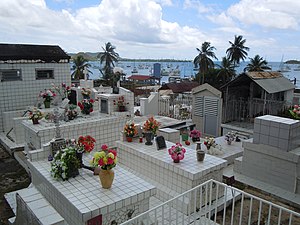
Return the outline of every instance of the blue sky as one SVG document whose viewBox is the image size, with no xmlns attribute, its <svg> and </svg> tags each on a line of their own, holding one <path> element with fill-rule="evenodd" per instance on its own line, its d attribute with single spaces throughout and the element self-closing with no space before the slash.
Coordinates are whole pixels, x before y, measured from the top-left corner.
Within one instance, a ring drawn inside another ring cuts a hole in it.
<svg viewBox="0 0 300 225">
<path fill-rule="evenodd" d="M 0 39 L 2 43 L 54 44 L 60 46 L 67 52 L 89 51 L 94 52 L 101 51 L 101 46 L 108 42 L 112 43 L 121 57 L 134 58 L 159 58 L 192 59 L 197 55 L 196 47 L 200 47 L 203 42 L 208 41 L 216 48 L 216 54 L 220 61 L 229 46 L 228 41 L 233 41 L 235 35 L 242 35 L 247 40 L 246 44 L 250 49 L 248 56 L 253 57 L 258 54 L 270 61 L 280 61 L 282 57 L 286 59 L 300 59 L 300 35 L 299 31 L 300 15 L 300 1 L 292 0 L 162 0 L 0 0 Z"/>
</svg>

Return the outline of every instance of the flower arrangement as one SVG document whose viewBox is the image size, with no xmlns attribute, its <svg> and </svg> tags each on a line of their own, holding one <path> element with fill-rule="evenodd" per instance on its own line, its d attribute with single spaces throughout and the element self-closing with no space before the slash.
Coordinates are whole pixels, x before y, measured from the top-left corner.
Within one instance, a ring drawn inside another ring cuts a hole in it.
<svg viewBox="0 0 300 225">
<path fill-rule="evenodd" d="M 91 90 L 88 88 L 83 88 L 82 87 L 81 92 L 84 98 L 85 97 L 89 97 L 91 94 Z"/>
<path fill-rule="evenodd" d="M 193 129 L 195 130 L 190 131 L 190 135 L 189 135 L 192 139 L 194 141 L 200 141 L 201 133 L 199 130 Z"/>
<path fill-rule="evenodd" d="M 68 116 L 69 120 L 72 120 L 77 117 L 78 114 L 76 110 L 76 105 L 74 105 L 70 104 L 67 108 L 65 112 L 66 116 Z"/>
<path fill-rule="evenodd" d="M 169 155 L 171 155 L 171 158 L 176 161 L 176 160 L 180 160 L 184 159 L 184 155 L 186 151 L 185 148 L 182 147 L 182 144 L 178 143 L 177 142 L 175 146 L 174 144 L 171 148 L 168 149 Z"/>
<path fill-rule="evenodd" d="M 52 98 L 56 96 L 55 92 L 50 89 L 46 90 L 45 88 L 45 90 L 40 92 L 39 96 L 43 98 L 44 98 L 44 102 L 52 102 L 50 101 L 54 99 Z"/>
<path fill-rule="evenodd" d="M 54 85 L 56 84 L 52 84 L 52 85 L 55 90 L 61 97 L 62 98 L 68 98 L 69 94 L 70 96 L 71 91 L 71 87 L 66 85 L 65 83 L 61 83 L 61 85 L 59 86 Z M 73 84 L 72 85 L 73 87 Z"/>
<path fill-rule="evenodd" d="M 94 144 L 96 141 L 92 136 L 88 135 L 86 136 L 79 136 L 79 137 L 76 143 L 77 148 L 76 149 L 78 153 L 89 152 L 91 152 L 94 148 Z"/>
<path fill-rule="evenodd" d="M 294 105 L 289 111 L 293 118 L 299 120 L 300 120 L 300 106 L 298 105 Z"/>
<path fill-rule="evenodd" d="M 80 108 L 82 113 L 85 114 L 90 114 L 88 113 L 93 112 L 93 106 L 94 100 L 92 99 L 83 99 L 82 101 L 78 103 L 78 105 Z"/>
<path fill-rule="evenodd" d="M 225 142 L 226 140 L 229 144 L 230 143 L 235 140 L 236 135 L 235 132 L 231 131 L 229 132 L 225 135 Z"/>
<path fill-rule="evenodd" d="M 34 106 L 33 110 L 29 111 L 29 119 L 34 120 L 39 120 L 43 118 L 44 116 L 42 112 L 35 107 Z"/>
<path fill-rule="evenodd" d="M 128 137 L 132 137 L 136 135 L 137 135 L 138 132 L 134 122 L 133 121 L 130 121 L 126 122 L 126 123 L 123 130 L 124 130 L 124 134 Z"/>
<path fill-rule="evenodd" d="M 151 132 L 155 135 L 158 129 L 161 124 L 156 120 L 155 120 L 153 116 L 151 116 L 143 125 L 143 127 L 144 131 L 149 132 Z"/>
<path fill-rule="evenodd" d="M 94 153 L 91 163 L 92 166 L 96 167 L 100 166 L 102 170 L 109 170 L 115 167 L 117 163 L 117 151 L 113 149 L 107 148 L 109 147 L 105 144 L 101 146 L 101 151 L 99 152 Z"/>
<path fill-rule="evenodd" d="M 127 106 L 125 105 L 129 104 L 129 102 L 125 102 L 125 100 L 124 96 L 120 96 L 117 100 L 113 100 L 114 104 L 115 105 L 119 107 L 122 106 Z"/>
<path fill-rule="evenodd" d="M 206 137 L 204 143 L 205 146 L 206 144 L 207 149 L 210 149 L 210 147 L 215 147 L 216 146 L 215 139 L 211 137 L 209 138 Z"/>
<path fill-rule="evenodd" d="M 78 170 L 79 166 L 80 166 L 79 161 L 76 156 L 76 152 L 75 148 L 71 147 L 67 147 L 67 148 L 61 150 L 56 153 L 51 164 L 51 175 L 56 179 L 68 180 L 69 178 L 77 176 L 79 174 Z"/>
</svg>

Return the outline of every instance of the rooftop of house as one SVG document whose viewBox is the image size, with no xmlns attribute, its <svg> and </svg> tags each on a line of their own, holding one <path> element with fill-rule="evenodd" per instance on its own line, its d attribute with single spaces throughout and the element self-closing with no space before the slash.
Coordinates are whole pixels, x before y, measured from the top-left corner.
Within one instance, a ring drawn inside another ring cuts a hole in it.
<svg viewBox="0 0 300 225">
<path fill-rule="evenodd" d="M 2 44 L 4 43 L 0 44 L 0 61 L 19 60 L 32 60 L 49 63 L 50 62 L 59 62 L 62 60 L 69 60 L 70 56 L 65 53 L 59 46 L 55 45 L 41 45 L 19 44 Z"/>
<path fill-rule="evenodd" d="M 146 80 L 151 79 L 154 77 L 147 75 L 132 75 L 130 76 L 126 79 L 133 80 L 143 81 Z"/>
<path fill-rule="evenodd" d="M 181 82 L 179 83 L 169 83 L 163 84 L 159 91 L 162 90 L 172 90 L 173 93 L 177 93 L 190 92 L 192 91 L 192 89 L 200 85 L 196 82 Z"/>
</svg>

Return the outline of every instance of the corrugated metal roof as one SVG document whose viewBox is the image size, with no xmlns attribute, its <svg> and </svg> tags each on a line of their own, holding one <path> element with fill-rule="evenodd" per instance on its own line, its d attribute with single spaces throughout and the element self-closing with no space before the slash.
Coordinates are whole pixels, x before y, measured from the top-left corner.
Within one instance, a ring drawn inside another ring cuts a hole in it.
<svg viewBox="0 0 300 225">
<path fill-rule="evenodd" d="M 290 90 L 295 88 L 295 87 L 288 79 L 282 76 L 280 77 L 271 78 L 265 79 L 251 79 L 266 91 L 271 94 L 271 93 L 275 93 Z"/>
<path fill-rule="evenodd" d="M 262 79 L 275 78 L 284 76 L 282 74 L 282 73 L 275 71 L 265 71 L 263 72 L 248 72 L 246 73 L 250 78 L 255 79 Z"/>
<path fill-rule="evenodd" d="M 138 80 L 142 81 L 154 78 L 152 76 L 144 75 L 131 75 L 131 76 L 126 79 L 133 80 Z"/>
</svg>

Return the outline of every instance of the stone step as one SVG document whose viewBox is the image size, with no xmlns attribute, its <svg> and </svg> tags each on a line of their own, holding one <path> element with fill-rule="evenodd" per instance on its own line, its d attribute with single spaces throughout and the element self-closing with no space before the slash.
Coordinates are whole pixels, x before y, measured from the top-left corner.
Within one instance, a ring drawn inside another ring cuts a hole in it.
<svg viewBox="0 0 300 225">
<path fill-rule="evenodd" d="M 66 224 L 63 217 L 54 209 L 51 205 L 34 186 L 28 188 L 22 189 L 12 193 L 7 194 L 6 199 L 7 197 L 9 203 L 16 213 L 16 217 L 10 219 L 10 223 L 20 224 L 27 225 L 33 224 L 48 225 L 64 225 Z M 14 195 L 16 203 L 12 204 L 12 195 Z"/>
</svg>

